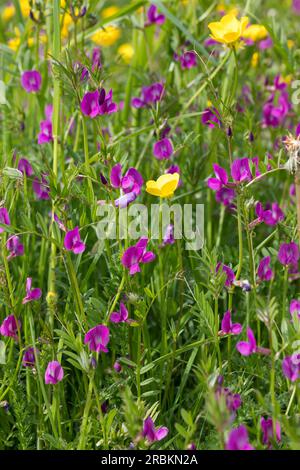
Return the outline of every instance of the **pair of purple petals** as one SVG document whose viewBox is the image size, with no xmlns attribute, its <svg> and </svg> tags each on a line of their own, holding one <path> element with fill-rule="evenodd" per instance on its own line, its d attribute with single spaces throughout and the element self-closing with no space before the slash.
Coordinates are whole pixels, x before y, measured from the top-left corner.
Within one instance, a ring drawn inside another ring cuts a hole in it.
<svg viewBox="0 0 300 470">
<path fill-rule="evenodd" d="M 8 259 L 11 259 L 18 256 L 23 256 L 24 254 L 24 245 L 20 242 L 20 238 L 18 236 L 14 235 L 15 236 L 11 236 L 7 241 L 6 246 L 10 253 L 8 257 Z"/>
<path fill-rule="evenodd" d="M 41 178 L 36 177 L 33 181 L 32 186 L 33 190 L 39 200 L 48 200 L 50 197 L 50 190 L 49 183 L 46 177 L 46 175 L 42 175 Z"/>
<path fill-rule="evenodd" d="M 90 350 L 98 353 L 103 352 L 107 353 L 108 351 L 107 347 L 106 347 L 109 341 L 110 332 L 108 327 L 104 325 L 101 324 L 94 327 L 87 332 L 84 339 L 84 343 L 88 345 Z"/>
<path fill-rule="evenodd" d="M 58 361 L 52 361 L 50 362 L 49 362 L 45 372 L 45 384 L 50 384 L 55 385 L 63 379 L 64 375 L 64 371 L 61 365 Z"/>
<path fill-rule="evenodd" d="M 39 288 L 32 288 L 32 278 L 27 278 L 26 283 L 26 295 L 23 300 L 22 303 L 23 304 L 40 299 L 42 295 L 42 290 Z"/>
<path fill-rule="evenodd" d="M 40 91 L 42 82 L 42 78 L 40 73 L 36 70 L 30 70 L 23 72 L 23 73 L 21 77 L 21 84 L 24 90 L 28 93 L 35 93 Z"/>
<path fill-rule="evenodd" d="M 260 280 L 261 281 L 269 281 L 273 278 L 274 274 L 270 266 L 271 260 L 270 256 L 267 256 L 262 259 L 259 264 L 258 267 L 257 273 Z"/>
<path fill-rule="evenodd" d="M 256 341 L 254 334 L 251 328 L 249 327 L 248 326 L 247 331 L 248 343 L 247 341 L 243 341 L 239 342 L 236 344 L 236 348 L 241 355 L 245 356 L 249 356 L 253 354 L 258 353 L 265 355 L 269 355 L 271 351 L 269 349 L 258 347 Z"/>
<path fill-rule="evenodd" d="M 45 109 L 45 113 L 46 119 L 40 122 L 40 132 L 38 135 L 38 144 L 41 145 L 52 142 L 53 141 L 52 122 L 53 107 L 50 103 L 50 105 L 47 105 Z"/>
<path fill-rule="evenodd" d="M 242 325 L 238 323 L 232 323 L 231 316 L 231 312 L 228 310 L 224 315 L 221 324 L 221 329 L 219 333 L 221 335 L 231 334 L 236 335 L 240 334 L 242 330 Z"/>
<path fill-rule="evenodd" d="M 15 340 L 18 340 L 18 331 L 21 327 L 21 323 L 20 320 L 17 320 L 14 315 L 8 315 L 3 321 L 0 327 L 0 334 L 7 337 L 11 337 Z"/>
<path fill-rule="evenodd" d="M 0 208 L 0 223 L 4 225 L 8 225 L 9 226 L 11 224 L 9 214 L 6 208 L 5 207 L 1 207 L 3 208 Z M 4 227 L 3 229 L 0 225 L 0 233 L 4 232 Z"/>
<path fill-rule="evenodd" d="M 300 377 L 300 354 L 296 353 L 289 356 L 287 356 L 283 359 L 282 364 L 282 369 L 284 376 L 292 382 L 296 382 Z"/>
<path fill-rule="evenodd" d="M 124 176 L 122 176 L 122 165 L 118 163 L 119 164 L 114 165 L 111 171 L 110 178 L 111 186 L 116 189 L 118 188 L 121 189 L 124 194 L 114 202 L 116 206 L 122 208 L 127 207 L 129 203 L 133 202 L 137 198 L 141 191 L 141 188 L 144 182 L 142 176 L 136 169 L 132 167 L 128 169 Z"/>
<path fill-rule="evenodd" d="M 193 51 L 185 51 L 181 54 L 175 54 L 174 56 L 175 60 L 179 61 L 181 66 L 182 70 L 188 70 L 197 66 L 197 56 L 195 52 Z"/>
<path fill-rule="evenodd" d="M 145 24 L 145 28 L 146 27 L 153 25 L 157 25 L 160 26 L 163 24 L 164 24 L 166 18 L 165 17 L 163 14 L 158 13 L 158 10 L 156 6 L 152 4 L 151 4 L 147 12 L 147 20 Z"/>
<path fill-rule="evenodd" d="M 64 246 L 66 250 L 71 251 L 75 254 L 79 254 L 85 251 L 86 245 L 82 242 L 79 231 L 79 227 L 76 226 L 73 230 L 68 231 L 65 236 L 64 242 Z"/>
<path fill-rule="evenodd" d="M 132 321 L 132 320 L 128 318 L 128 311 L 125 305 L 121 301 L 120 305 L 120 309 L 117 313 L 116 311 L 111 313 L 110 318 L 109 318 L 111 322 L 116 323 L 131 323 Z"/>
<path fill-rule="evenodd" d="M 280 222 L 284 220 L 285 217 L 283 212 L 277 203 L 272 203 L 272 205 L 266 209 L 264 211 L 262 204 L 259 202 L 257 202 L 255 210 L 258 217 L 257 221 L 258 223 L 263 222 L 267 225 L 272 226 L 273 226 Z"/>
<path fill-rule="evenodd" d="M 289 242 L 291 243 L 285 243 L 281 244 L 279 250 L 278 255 L 278 259 L 281 264 L 286 266 L 295 265 L 298 263 L 300 257 L 300 253 L 298 245 L 294 242 Z"/>
<path fill-rule="evenodd" d="M 140 264 L 151 263 L 156 257 L 154 253 L 150 251 L 147 251 L 148 237 L 141 237 L 139 241 L 134 245 L 128 248 L 123 254 L 121 261 L 123 266 L 129 270 L 129 275 L 133 275 L 141 271 Z"/>
<path fill-rule="evenodd" d="M 168 434 L 169 432 L 168 428 L 163 426 L 156 428 L 155 427 L 154 423 L 151 417 L 149 417 L 144 420 L 143 424 L 142 437 L 143 437 L 150 443 L 164 439 Z"/>
<path fill-rule="evenodd" d="M 166 138 L 163 138 L 155 143 L 153 147 L 153 155 L 159 160 L 165 160 L 170 158 L 174 152 L 173 145 L 170 139 Z"/>
<path fill-rule="evenodd" d="M 100 88 L 92 92 L 87 92 L 84 96 L 81 102 L 81 110 L 83 114 L 91 118 L 95 118 L 99 115 L 111 114 L 117 112 L 118 109 L 117 104 L 112 101 L 112 97 L 113 93 L 111 88 L 107 94 L 104 88 Z"/>
<path fill-rule="evenodd" d="M 157 82 L 152 84 L 151 85 L 142 87 L 141 96 L 139 97 L 134 97 L 132 100 L 132 106 L 137 109 L 147 107 L 153 105 L 161 100 L 164 92 L 164 86 L 161 82 Z"/>
</svg>

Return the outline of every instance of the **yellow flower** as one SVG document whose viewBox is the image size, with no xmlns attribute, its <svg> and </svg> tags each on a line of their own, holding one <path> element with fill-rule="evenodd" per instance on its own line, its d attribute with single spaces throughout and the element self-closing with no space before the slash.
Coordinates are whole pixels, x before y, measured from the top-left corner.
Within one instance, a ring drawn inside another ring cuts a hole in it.
<svg viewBox="0 0 300 470">
<path fill-rule="evenodd" d="M 105 27 L 105 29 L 102 29 L 94 33 L 91 38 L 93 42 L 100 46 L 110 46 L 114 44 L 119 38 L 121 34 L 121 32 L 119 28 L 113 25 L 110 25 Z"/>
<path fill-rule="evenodd" d="M 157 181 L 151 180 L 146 183 L 146 190 L 149 194 L 163 198 L 172 197 L 178 185 L 180 176 L 177 172 L 173 174 L 165 174 L 159 177 Z"/>
<path fill-rule="evenodd" d="M 134 54 L 134 49 L 132 45 L 128 43 L 123 43 L 118 49 L 118 53 L 126 63 L 130 63 L 131 60 Z"/>
<path fill-rule="evenodd" d="M 230 14 L 234 16 L 238 16 L 239 12 L 239 11 L 237 7 L 227 6 L 222 2 L 217 5 L 217 11 L 220 13 L 224 13 Z"/>
<path fill-rule="evenodd" d="M 108 7 L 103 10 L 102 9 L 101 16 L 104 18 L 108 18 L 116 14 L 119 10 L 120 9 L 116 6 L 110 6 L 112 7 Z"/>
<path fill-rule="evenodd" d="M 251 60 L 251 66 L 254 68 L 256 68 L 258 64 L 259 58 L 259 54 L 260 53 L 257 52 L 253 53 Z"/>
<path fill-rule="evenodd" d="M 15 8 L 13 4 L 6 6 L 3 10 L 1 16 L 3 21 L 9 21 L 15 14 Z"/>
<path fill-rule="evenodd" d="M 262 25 L 257 24 L 253 24 L 246 28 L 243 34 L 243 38 L 252 40 L 253 42 L 258 41 L 263 39 L 267 37 L 268 36 L 268 32 L 266 28 Z"/>
<path fill-rule="evenodd" d="M 243 34 L 245 30 L 248 23 L 248 17 L 242 17 L 240 21 L 234 15 L 226 15 L 222 17 L 221 22 L 214 22 L 209 24 L 208 27 L 212 33 L 211 36 L 215 41 L 226 44 L 227 45 L 231 45 L 237 42 Z"/>
<path fill-rule="evenodd" d="M 20 6 L 23 17 L 29 17 L 31 7 L 30 9 L 30 7 L 29 0 L 20 0 Z"/>
<path fill-rule="evenodd" d="M 293 76 L 294 75 L 290 74 L 284 77 L 282 77 L 283 81 L 288 85 L 290 85 L 292 81 L 293 77 Z"/>
<path fill-rule="evenodd" d="M 287 41 L 287 45 L 289 49 L 293 48 L 295 44 L 295 42 L 293 40 L 289 39 Z"/>
<path fill-rule="evenodd" d="M 61 32 L 63 38 L 65 38 L 68 36 L 69 28 L 73 21 L 72 16 L 68 13 L 66 12 L 64 15 L 63 20 L 63 24 Z"/>
</svg>

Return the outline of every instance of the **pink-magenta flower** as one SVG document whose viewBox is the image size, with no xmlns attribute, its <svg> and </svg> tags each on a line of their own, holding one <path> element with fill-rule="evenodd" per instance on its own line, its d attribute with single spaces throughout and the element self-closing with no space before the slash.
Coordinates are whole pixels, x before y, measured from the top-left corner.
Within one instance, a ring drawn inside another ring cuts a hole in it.
<svg viewBox="0 0 300 470">
<path fill-rule="evenodd" d="M 53 141 L 52 126 L 52 122 L 48 120 L 44 120 L 40 122 L 40 132 L 38 135 L 38 144 L 40 145 L 51 142 Z"/>
<path fill-rule="evenodd" d="M 169 431 L 167 427 L 163 427 L 163 426 L 157 428 L 156 429 L 153 421 L 150 416 L 144 420 L 143 425 L 142 435 L 149 443 L 153 443 L 153 442 L 162 440 L 163 439 L 168 435 Z"/>
<path fill-rule="evenodd" d="M 64 375 L 64 371 L 61 365 L 58 361 L 51 361 L 50 363 L 49 361 L 47 368 L 45 372 L 45 384 L 50 384 L 55 385 L 59 382 L 63 380 Z"/>
<path fill-rule="evenodd" d="M 237 409 L 241 407 L 242 402 L 241 398 L 239 394 L 234 394 L 229 388 L 225 387 L 223 387 L 223 376 L 219 376 L 217 380 L 216 395 L 216 397 L 217 401 L 220 397 L 224 397 L 226 402 L 226 406 L 229 412 L 233 413 L 233 418 L 235 415 L 235 413 Z"/>
<path fill-rule="evenodd" d="M 32 278 L 28 277 L 26 281 L 26 295 L 23 300 L 22 303 L 25 304 L 32 301 L 40 299 L 40 298 L 42 295 L 42 290 L 39 288 L 32 288 Z"/>
<path fill-rule="evenodd" d="M 22 362 L 23 366 L 26 367 L 34 367 L 35 365 L 36 359 L 35 355 L 40 353 L 39 352 L 36 348 L 31 347 L 27 349 L 26 350 L 23 355 Z"/>
<path fill-rule="evenodd" d="M 134 97 L 132 100 L 132 106 L 135 108 L 142 108 L 153 105 L 162 99 L 162 98 L 164 91 L 164 86 L 162 83 L 158 82 L 157 83 L 150 84 L 152 85 L 142 87 L 141 96 L 139 97 Z"/>
<path fill-rule="evenodd" d="M 121 364 L 117 361 L 116 361 L 113 366 L 114 370 L 118 373 L 120 373 L 122 371 L 122 367 Z"/>
<path fill-rule="evenodd" d="M 209 188 L 215 191 L 219 191 L 220 190 L 225 186 L 227 185 L 228 181 L 228 177 L 227 173 L 225 169 L 216 164 L 213 164 L 213 168 L 215 173 L 216 178 L 209 178 L 207 182 Z"/>
<path fill-rule="evenodd" d="M 273 422 L 272 418 L 266 418 L 262 417 L 260 421 L 260 423 L 263 435 L 262 440 L 264 445 L 268 445 L 269 449 L 271 446 L 272 442 L 270 441 L 275 440 L 278 442 L 282 441 L 281 440 L 281 429 L 280 424 L 277 420 L 275 425 L 276 429 L 276 435 L 274 440 L 274 435 Z"/>
<path fill-rule="evenodd" d="M 182 70 L 188 70 L 197 66 L 197 56 L 195 52 L 193 51 L 185 51 L 180 55 L 178 55 L 176 54 L 175 58 L 180 62 Z"/>
<path fill-rule="evenodd" d="M 300 376 L 300 354 L 295 353 L 294 355 L 288 356 L 285 357 L 282 362 L 282 369 L 284 376 L 292 382 L 293 382 L 297 381 Z"/>
<path fill-rule="evenodd" d="M 124 194 L 114 202 L 116 206 L 122 208 L 127 207 L 129 203 L 134 201 L 137 198 L 141 191 L 141 188 L 144 182 L 142 176 L 136 169 L 132 167 L 128 169 L 124 176 L 122 176 L 122 165 L 118 163 L 112 167 L 110 178 L 111 186 L 116 189 L 120 188 Z"/>
<path fill-rule="evenodd" d="M 38 199 L 44 200 L 48 200 L 50 197 L 50 189 L 48 181 L 45 175 L 42 175 L 41 179 L 37 178 L 37 177 L 33 180 L 32 185 L 33 190 L 36 195 Z"/>
<path fill-rule="evenodd" d="M 152 262 L 155 258 L 155 254 L 150 251 L 147 252 L 148 237 L 142 237 L 136 244 L 128 248 L 123 254 L 121 261 L 123 266 L 129 269 L 130 276 L 140 272 L 140 264 L 148 263 Z"/>
<path fill-rule="evenodd" d="M 10 222 L 10 218 L 7 209 L 5 207 L 1 207 L 3 208 L 0 208 L 0 223 L 4 225 L 8 225 L 8 227 L 11 223 Z M 0 233 L 4 232 L 4 227 L 3 229 L 0 225 Z"/>
<path fill-rule="evenodd" d="M 175 243 L 174 234 L 174 226 L 173 224 L 169 224 L 166 228 L 165 235 L 164 233 L 163 241 L 162 246 L 171 245 Z"/>
<path fill-rule="evenodd" d="M 11 337 L 15 340 L 18 340 L 18 331 L 21 327 L 21 323 L 20 321 L 16 319 L 14 315 L 8 315 L 3 321 L 0 327 L 0 334 L 7 337 Z"/>
<path fill-rule="evenodd" d="M 87 92 L 84 96 L 81 102 L 81 110 L 83 114 L 90 117 L 90 118 L 94 118 L 99 115 L 110 114 L 115 113 L 118 109 L 116 104 L 112 100 L 112 95 L 113 93 L 111 89 L 107 94 L 104 88 L 101 88 L 99 91 L 98 89 L 93 92 Z"/>
<path fill-rule="evenodd" d="M 242 159 L 238 159 L 234 160 L 231 166 L 231 174 L 234 181 L 241 183 L 243 182 L 252 180 L 252 176 L 249 163 L 249 159 L 247 158 L 240 158 Z"/>
<path fill-rule="evenodd" d="M 292 243 L 285 243 L 281 244 L 279 250 L 278 255 L 278 259 L 281 264 L 286 266 L 291 265 L 298 263 L 300 256 L 299 248 L 298 245 L 294 242 L 290 242 Z"/>
<path fill-rule="evenodd" d="M 272 205 L 268 205 L 266 209 L 267 210 L 264 210 L 262 204 L 258 202 L 255 209 L 257 215 L 259 219 L 258 222 L 264 222 L 266 225 L 273 226 L 280 222 L 284 220 L 285 217 L 283 212 L 277 203 L 272 203 Z"/>
<path fill-rule="evenodd" d="M 242 325 L 238 323 L 232 323 L 231 316 L 231 312 L 228 310 L 224 315 L 221 324 L 221 329 L 220 333 L 221 335 L 230 334 L 236 335 L 241 333 L 242 329 Z"/>
<path fill-rule="evenodd" d="M 24 245 L 20 242 L 20 238 L 18 236 L 14 235 L 15 236 L 11 236 L 7 241 L 6 246 L 7 248 L 10 252 L 8 259 L 10 259 L 18 256 L 22 256 L 24 253 Z"/>
<path fill-rule="evenodd" d="M 249 327 L 248 326 L 247 331 L 248 342 L 242 341 L 237 343 L 236 348 L 243 356 L 248 356 L 257 352 L 257 346 L 255 337 L 253 332 L 251 328 Z"/>
<path fill-rule="evenodd" d="M 167 138 L 158 141 L 154 144 L 153 149 L 153 153 L 155 157 L 159 160 L 163 160 L 168 159 L 172 156 L 174 150 L 173 147 L 171 140 Z"/>
<path fill-rule="evenodd" d="M 84 343 L 88 345 L 90 350 L 93 351 L 99 352 L 103 352 L 107 353 L 109 351 L 106 347 L 109 341 L 109 328 L 106 326 L 101 324 L 94 327 L 87 332 L 84 339 Z"/>
<path fill-rule="evenodd" d="M 225 286 L 227 287 L 231 287 L 235 279 L 235 275 L 233 270 L 230 267 L 219 262 L 216 267 L 216 273 L 218 273 L 221 268 L 226 275 Z"/>
<path fill-rule="evenodd" d="M 67 231 L 64 241 L 64 246 L 66 250 L 71 251 L 75 254 L 79 254 L 85 251 L 86 246 L 85 245 L 80 238 L 79 227 L 76 226 L 73 230 Z"/>
<path fill-rule="evenodd" d="M 112 312 L 110 316 L 110 321 L 114 323 L 116 323 L 129 322 L 128 315 L 128 311 L 125 305 L 121 301 L 120 305 L 120 309 L 119 312 Z"/>
<path fill-rule="evenodd" d="M 290 313 L 293 317 L 296 314 L 300 320 L 300 301 L 296 299 L 293 299 L 290 304 Z"/>
<path fill-rule="evenodd" d="M 40 91 L 42 82 L 42 78 L 40 73 L 38 71 L 34 70 L 30 70 L 23 72 L 23 73 L 21 77 L 21 84 L 25 91 L 29 93 L 34 93 Z"/>
<path fill-rule="evenodd" d="M 211 128 L 213 128 L 217 125 L 219 127 L 221 126 L 220 115 L 217 109 L 213 107 L 208 107 L 203 111 L 201 121 L 202 119 L 202 124 L 206 125 Z"/>
<path fill-rule="evenodd" d="M 226 444 L 226 450 L 254 450 L 254 448 L 249 442 L 248 432 L 246 427 L 244 425 L 240 425 L 240 426 L 230 431 Z"/>
<path fill-rule="evenodd" d="M 32 176 L 33 175 L 33 171 L 32 167 L 30 163 L 27 159 L 23 158 L 21 158 L 18 163 L 18 170 L 20 171 L 28 177 Z"/>
<path fill-rule="evenodd" d="M 157 7 L 155 5 L 151 4 L 147 12 L 147 21 L 145 24 L 145 26 L 158 25 L 162 25 L 165 21 L 165 17 L 163 14 L 159 14 L 158 11 Z"/>
<path fill-rule="evenodd" d="M 273 272 L 270 266 L 271 260 L 270 256 L 267 256 L 262 259 L 259 264 L 258 267 L 257 273 L 260 280 L 263 281 L 270 281 L 273 277 Z"/>
<path fill-rule="evenodd" d="M 216 191 L 215 196 L 217 202 L 222 204 L 226 207 L 230 209 L 234 207 L 233 201 L 234 201 L 236 195 L 234 189 L 230 188 L 222 187 L 221 189 Z"/>
</svg>

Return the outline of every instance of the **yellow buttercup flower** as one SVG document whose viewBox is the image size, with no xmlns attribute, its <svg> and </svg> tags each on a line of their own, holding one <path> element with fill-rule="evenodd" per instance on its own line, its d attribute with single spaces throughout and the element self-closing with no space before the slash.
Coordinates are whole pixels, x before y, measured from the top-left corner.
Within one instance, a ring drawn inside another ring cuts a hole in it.
<svg viewBox="0 0 300 470">
<path fill-rule="evenodd" d="M 66 12 L 64 15 L 63 20 L 63 24 L 61 32 L 63 38 L 64 38 L 68 37 L 69 29 L 69 28 L 73 21 L 72 16 L 68 13 Z"/>
<path fill-rule="evenodd" d="M 3 21 L 9 21 L 15 14 L 15 8 L 13 4 L 6 6 L 3 10 L 1 16 Z"/>
<path fill-rule="evenodd" d="M 117 6 L 110 6 L 112 7 L 108 7 L 103 10 L 102 9 L 101 16 L 104 18 L 108 18 L 118 13 L 119 9 Z"/>
<path fill-rule="evenodd" d="M 251 66 L 254 68 L 256 68 L 258 64 L 259 58 L 259 54 L 260 53 L 257 52 L 253 53 L 251 60 Z"/>
<path fill-rule="evenodd" d="M 118 53 L 126 63 L 130 63 L 131 60 L 134 54 L 134 49 L 132 45 L 128 43 L 123 43 L 118 49 Z"/>
<path fill-rule="evenodd" d="M 146 183 L 146 192 L 152 195 L 161 197 L 162 198 L 172 197 L 178 185 L 180 176 L 177 172 L 173 174 L 165 174 L 159 177 L 157 181 L 151 180 Z"/>
<path fill-rule="evenodd" d="M 31 6 L 30 8 L 29 0 L 20 0 L 20 6 L 23 17 L 29 17 Z"/>
<path fill-rule="evenodd" d="M 121 32 L 119 28 L 113 25 L 110 25 L 105 27 L 105 29 L 100 30 L 93 34 L 91 38 L 93 42 L 100 46 L 110 46 L 114 44 L 119 38 L 121 34 Z"/>
<path fill-rule="evenodd" d="M 268 36 L 268 32 L 266 28 L 262 25 L 256 24 L 252 24 L 246 28 L 243 34 L 243 38 L 252 40 L 253 42 L 258 41 L 263 39 L 267 37 Z"/>
<path fill-rule="evenodd" d="M 287 41 L 287 45 L 289 49 L 293 48 L 295 46 L 295 42 L 293 40 L 289 39 Z"/>
<path fill-rule="evenodd" d="M 215 41 L 228 45 L 232 45 L 236 43 L 240 39 L 244 32 L 249 21 L 247 17 L 242 17 L 240 21 L 233 15 L 225 15 L 220 22 L 214 22 L 209 24 L 208 27 L 212 33 L 211 36 Z"/>
</svg>

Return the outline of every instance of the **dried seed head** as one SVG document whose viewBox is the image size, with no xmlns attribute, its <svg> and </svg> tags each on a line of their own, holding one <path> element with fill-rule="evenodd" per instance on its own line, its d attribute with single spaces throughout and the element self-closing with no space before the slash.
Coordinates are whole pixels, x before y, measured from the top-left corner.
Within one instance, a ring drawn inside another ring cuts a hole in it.
<svg viewBox="0 0 300 470">
<path fill-rule="evenodd" d="M 284 143 L 285 147 L 287 151 L 289 158 L 285 166 L 291 173 L 294 173 L 300 170 L 300 135 L 296 138 L 290 134 L 285 138 Z"/>
</svg>

